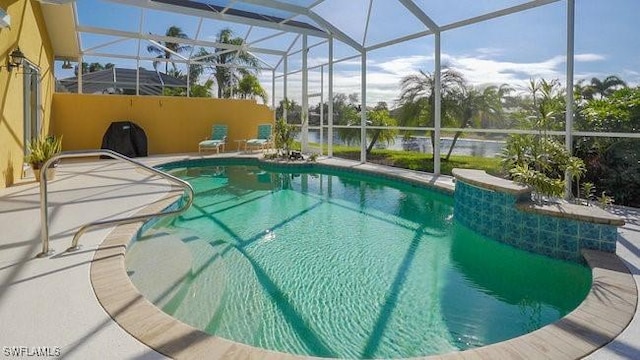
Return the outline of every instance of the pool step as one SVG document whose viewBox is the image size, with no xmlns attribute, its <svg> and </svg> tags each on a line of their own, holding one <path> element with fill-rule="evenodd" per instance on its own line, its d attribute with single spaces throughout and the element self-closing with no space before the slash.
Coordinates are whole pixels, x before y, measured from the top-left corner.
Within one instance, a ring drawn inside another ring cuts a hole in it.
<svg viewBox="0 0 640 360">
<path fill-rule="evenodd" d="M 166 232 L 161 230 L 157 231 L 151 230 L 132 244 L 128 250 L 125 262 L 127 271 L 133 283 L 146 298 L 158 306 L 161 307 L 171 300 L 178 291 L 183 280 L 192 273 L 193 259 L 192 254 L 189 248 L 182 240 L 179 234 Z"/>
</svg>

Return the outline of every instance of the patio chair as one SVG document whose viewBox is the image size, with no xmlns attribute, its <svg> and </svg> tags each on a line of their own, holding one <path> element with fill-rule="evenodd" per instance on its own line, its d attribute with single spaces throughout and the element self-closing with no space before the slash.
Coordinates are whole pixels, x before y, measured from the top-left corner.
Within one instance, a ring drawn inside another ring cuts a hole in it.
<svg viewBox="0 0 640 360">
<path fill-rule="evenodd" d="M 271 146 L 272 138 L 272 124 L 259 124 L 258 127 L 257 137 L 253 139 L 250 139 L 245 142 L 245 152 L 247 149 L 252 150 L 253 148 L 257 148 L 263 150 Z"/>
<path fill-rule="evenodd" d="M 199 143 L 199 153 L 205 150 L 211 150 L 215 149 L 219 154 L 221 146 L 224 153 L 224 147 L 226 143 L 228 126 L 226 125 L 219 125 L 217 124 L 212 126 L 212 131 L 210 139 L 207 139 Z"/>
</svg>

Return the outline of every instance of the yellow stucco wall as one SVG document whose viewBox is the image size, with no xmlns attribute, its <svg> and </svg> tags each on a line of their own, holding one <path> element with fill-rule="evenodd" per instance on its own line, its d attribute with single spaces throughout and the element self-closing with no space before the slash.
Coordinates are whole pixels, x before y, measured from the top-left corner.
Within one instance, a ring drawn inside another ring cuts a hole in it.
<svg viewBox="0 0 640 360">
<path fill-rule="evenodd" d="M 24 76 L 21 69 L 8 72 L 5 67 L 9 54 L 18 46 L 25 55 L 26 59 L 38 67 L 41 75 L 41 104 L 42 128 L 44 132 L 49 131 L 51 102 L 54 88 L 54 80 L 52 72 L 53 53 L 39 3 L 33 0 L 0 0 L 0 8 L 5 9 L 11 18 L 11 27 L 0 29 L 0 97 L 0 188 L 9 186 L 22 176 L 24 141 L 24 117 L 23 102 Z"/>
<path fill-rule="evenodd" d="M 257 135 L 257 125 L 261 123 L 273 123 L 274 114 L 266 105 L 258 105 L 254 100 L 240 100 L 197 98 L 140 96 L 71 94 L 57 93 L 53 97 L 52 116 L 52 133 L 63 136 L 63 150 L 100 149 L 103 136 L 111 122 L 129 120 L 141 126 L 147 135 L 149 155 L 156 154 L 194 152 L 198 150 L 197 143 L 210 136 L 212 124 L 225 124 L 229 126 L 226 151 L 235 151 L 237 145 L 233 140 L 253 138 Z"/>
</svg>

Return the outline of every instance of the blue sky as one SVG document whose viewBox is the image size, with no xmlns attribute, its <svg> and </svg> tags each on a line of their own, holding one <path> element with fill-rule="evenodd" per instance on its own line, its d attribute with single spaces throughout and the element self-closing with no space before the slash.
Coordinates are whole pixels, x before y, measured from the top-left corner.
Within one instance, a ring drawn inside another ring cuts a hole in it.
<svg viewBox="0 0 640 360">
<path fill-rule="evenodd" d="M 507 83 L 517 88 L 523 86 L 532 77 L 565 80 L 566 14 L 566 0 L 481 23 L 444 32 L 442 36 L 442 63 L 462 72 L 469 82 L 478 86 Z M 640 42 L 637 38 L 637 16 L 640 12 L 640 0 L 576 0 L 575 75 L 577 80 L 616 74 L 634 86 L 640 83 Z M 426 29 L 396 0 L 373 0 L 369 28 L 366 27 L 369 0 L 326 0 L 313 9 L 358 42 L 362 42 L 367 28 L 365 44 L 367 46 Z M 392 103 L 399 95 L 399 83 L 403 76 L 422 70 L 433 71 L 433 36 L 429 36 L 368 52 L 367 100 L 370 104 L 381 100 Z M 140 9 L 98 0 L 77 1 L 80 25 L 110 28 L 137 32 L 140 25 Z M 525 2 L 524 0 L 414 0 L 439 26 Z M 178 25 L 192 38 L 196 37 L 198 18 L 150 10 L 146 10 L 142 30 L 146 33 L 162 34 L 171 25 Z M 355 59 L 335 65 L 335 92 L 360 93 L 360 59 Z M 247 25 L 205 20 L 197 38 L 204 40 L 213 40 L 220 29 L 229 27 L 239 36 L 246 36 L 249 29 Z M 106 47 L 98 51 L 135 55 L 138 42 L 131 40 Z M 259 47 L 273 47 L 285 49 L 295 36 L 289 35 L 254 44 Z M 326 62 L 327 46 L 322 44 L 309 52 L 309 65 Z M 82 35 L 82 44 L 85 49 L 116 39 L 108 36 Z M 298 74 L 288 78 L 289 97 L 299 99 L 301 78 Z M 135 61 L 88 57 L 85 61 L 112 62 L 124 67 L 135 67 Z M 346 45 L 336 42 L 335 58 L 358 54 Z M 247 37 L 249 43 L 274 32 L 273 30 L 254 28 Z M 311 71 L 310 76 L 310 92 L 318 92 L 320 88 L 320 71 Z M 260 77 L 266 90 L 271 94 L 271 71 L 263 72 Z M 290 71 L 301 67 L 300 54 L 289 58 Z M 276 86 L 276 100 L 282 96 L 282 80 L 278 80 Z M 307 5 L 311 0 L 283 0 L 288 3 Z M 264 60 L 275 65 L 278 59 L 272 56 L 261 56 Z M 141 67 L 152 68 L 151 62 L 142 62 Z M 322 40 L 309 37 L 309 45 Z M 146 56 L 146 44 L 142 44 L 141 55 Z M 273 15 L 283 15 L 276 11 L 263 9 Z M 229 1 L 220 0 L 214 2 L 223 4 Z M 298 20 L 313 22 L 307 17 Z M 327 80 L 325 71 L 324 85 L 326 90 Z M 281 67 L 276 70 L 277 75 L 283 71 Z M 300 41 L 293 48 L 300 49 Z"/>
</svg>

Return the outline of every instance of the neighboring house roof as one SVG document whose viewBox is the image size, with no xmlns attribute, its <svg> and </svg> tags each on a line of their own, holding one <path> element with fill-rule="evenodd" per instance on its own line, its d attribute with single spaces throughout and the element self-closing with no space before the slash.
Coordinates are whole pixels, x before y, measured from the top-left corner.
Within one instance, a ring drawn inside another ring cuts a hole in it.
<svg viewBox="0 0 640 360">
<path fill-rule="evenodd" d="M 135 93 L 137 72 L 136 69 L 116 68 L 107 69 L 88 73 L 83 73 L 82 78 L 82 92 L 88 94 L 102 93 L 107 94 L 114 94 L 122 93 L 129 89 L 128 93 Z M 161 95 L 164 87 L 187 87 L 186 81 L 163 73 L 147 70 L 140 67 L 140 95 Z M 59 83 L 70 92 L 74 93 L 78 93 L 78 77 L 74 77 L 59 80 Z"/>
</svg>

